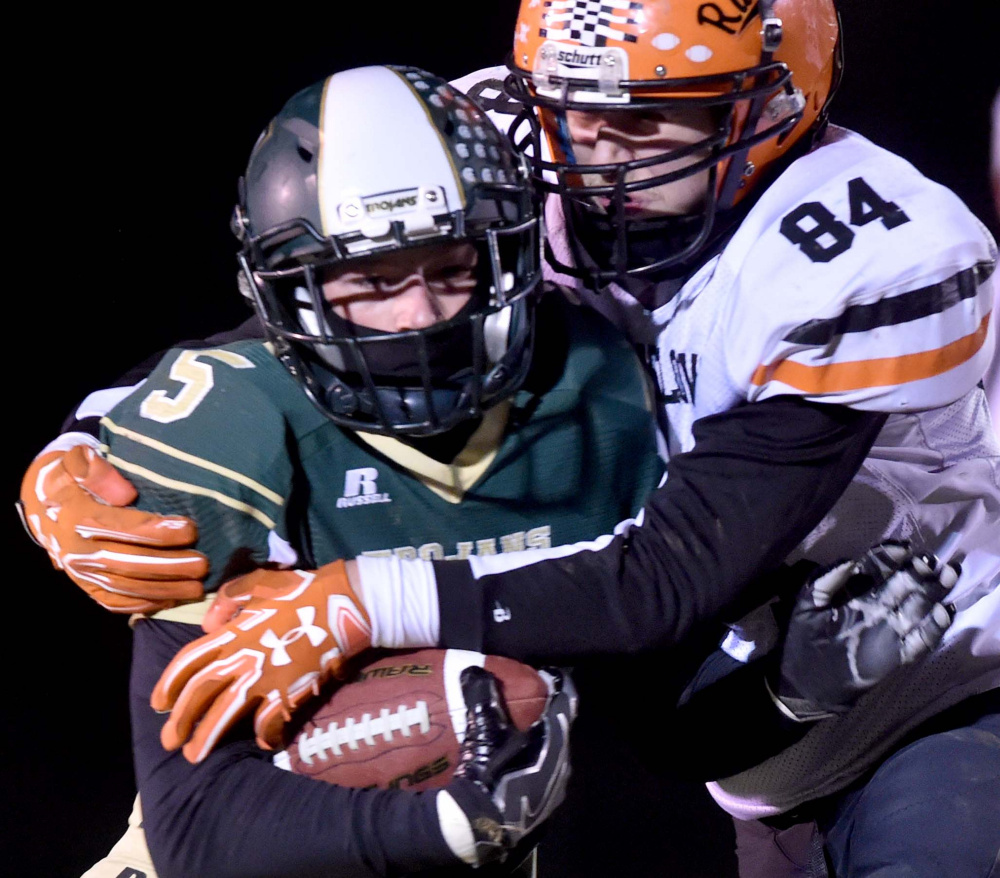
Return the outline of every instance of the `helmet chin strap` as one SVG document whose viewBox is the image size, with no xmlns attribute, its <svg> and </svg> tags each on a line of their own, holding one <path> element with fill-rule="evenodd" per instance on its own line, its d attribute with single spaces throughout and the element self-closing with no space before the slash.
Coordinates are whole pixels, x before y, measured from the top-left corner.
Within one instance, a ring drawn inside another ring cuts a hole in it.
<svg viewBox="0 0 1000 878">
<path fill-rule="evenodd" d="M 706 231 L 704 214 L 675 215 L 629 221 L 625 239 L 627 252 L 622 254 L 616 252 L 620 239 L 614 214 L 600 214 L 579 203 L 568 200 L 568 209 L 574 212 L 572 223 L 578 239 L 574 255 L 582 266 L 590 265 L 601 270 L 613 269 L 617 259 L 622 259 L 632 271 L 622 271 L 612 280 L 637 299 L 645 308 L 652 310 L 667 302 L 693 272 L 722 247 L 749 208 L 749 203 L 715 214 L 708 233 L 689 258 L 671 262 L 669 258 L 691 247 Z M 668 261 L 663 267 L 639 274 L 634 274 L 634 268 L 658 263 Z"/>
<path fill-rule="evenodd" d="M 705 218 L 703 214 L 677 215 L 626 220 L 614 211 L 603 213 L 573 199 L 566 199 L 567 206 L 572 213 L 571 220 L 578 242 L 594 267 L 604 271 L 616 271 L 620 279 L 626 279 L 634 269 L 653 265 L 690 246 L 702 232 Z M 647 282 L 686 273 L 686 265 L 670 265 L 644 274 L 641 279 Z M 620 226 L 624 221 L 626 229 L 624 236 L 620 235 Z"/>
<path fill-rule="evenodd" d="M 586 215 L 582 219 L 580 231 L 586 234 L 588 244 L 600 264 L 613 266 L 619 263 L 636 267 L 654 264 L 665 257 L 682 250 L 693 242 L 703 230 L 704 218 L 703 214 L 669 215 L 627 221 L 626 253 L 619 253 L 617 225 L 622 220 L 613 213 L 605 215 L 583 211 Z M 685 271 L 683 265 L 664 268 L 661 272 L 668 276 Z"/>
</svg>

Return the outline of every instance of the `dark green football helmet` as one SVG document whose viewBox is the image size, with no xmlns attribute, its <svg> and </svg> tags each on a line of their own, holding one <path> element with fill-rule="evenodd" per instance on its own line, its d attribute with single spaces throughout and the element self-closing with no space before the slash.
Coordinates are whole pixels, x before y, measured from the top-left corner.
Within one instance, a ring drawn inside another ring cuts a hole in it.
<svg viewBox="0 0 1000 878">
<path fill-rule="evenodd" d="M 513 394 L 525 380 L 533 345 L 534 301 L 541 281 L 540 211 L 524 164 L 480 107 L 445 81 L 416 68 L 373 66 L 339 72 L 293 96 L 261 135 L 251 154 L 232 223 L 240 242 L 241 288 L 252 300 L 280 359 L 325 415 L 344 427 L 377 433 L 419 437 L 445 432 Z M 326 271 L 358 261 L 419 246 L 466 241 L 478 249 L 476 288 L 468 305 L 451 319 L 422 329 L 387 333 L 358 326 L 333 314 L 321 288 Z"/>
</svg>

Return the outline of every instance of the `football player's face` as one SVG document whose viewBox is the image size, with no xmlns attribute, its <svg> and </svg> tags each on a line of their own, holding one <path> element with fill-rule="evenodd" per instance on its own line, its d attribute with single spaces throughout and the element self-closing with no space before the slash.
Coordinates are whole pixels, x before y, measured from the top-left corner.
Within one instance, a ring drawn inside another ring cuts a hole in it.
<svg viewBox="0 0 1000 878">
<path fill-rule="evenodd" d="M 649 158 L 702 141 L 716 130 L 717 124 L 710 108 L 660 108 L 599 111 L 566 111 L 566 119 L 577 163 L 581 165 L 621 163 Z M 705 199 L 709 173 L 707 169 L 672 182 L 626 194 L 625 210 L 636 217 L 686 214 L 695 211 Z M 707 149 L 696 154 L 630 171 L 625 182 L 645 180 L 688 167 L 709 154 Z M 582 174 L 582 183 L 587 186 L 609 185 L 615 181 L 614 174 Z M 610 198 L 598 196 L 595 201 L 606 209 L 610 202 Z"/>
<path fill-rule="evenodd" d="M 467 304 L 476 286 L 477 250 L 467 242 L 427 246 L 364 259 L 329 270 L 323 282 L 323 294 L 339 317 L 364 327 L 386 332 L 398 332 L 421 329 L 452 318 Z"/>
</svg>

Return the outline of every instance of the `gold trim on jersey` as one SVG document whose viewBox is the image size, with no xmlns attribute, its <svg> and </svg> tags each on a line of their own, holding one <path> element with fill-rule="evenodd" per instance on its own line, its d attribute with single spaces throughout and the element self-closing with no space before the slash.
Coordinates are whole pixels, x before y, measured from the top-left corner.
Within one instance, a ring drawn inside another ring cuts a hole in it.
<svg viewBox="0 0 1000 878">
<path fill-rule="evenodd" d="M 82 878 L 121 878 L 126 875 L 135 878 L 157 878 L 157 874 L 153 865 L 142 826 L 141 806 L 138 795 L 136 796 L 126 831 L 107 856 L 83 874 Z"/>
<path fill-rule="evenodd" d="M 390 436 L 358 432 L 360 438 L 384 456 L 406 469 L 428 489 L 447 502 L 459 505 L 468 490 L 482 477 L 492 464 L 499 450 L 506 427 L 510 408 L 508 400 L 487 410 L 480 425 L 470 438 L 462 450 L 450 464 L 443 463 Z"/>
<path fill-rule="evenodd" d="M 130 618 L 130 625 L 136 618 L 151 618 L 200 626 L 217 593 L 213 592 L 200 601 L 184 603 L 174 607 L 156 612 L 150 616 L 138 614 Z"/>
<path fill-rule="evenodd" d="M 128 462 L 108 452 L 107 446 L 102 446 L 108 462 L 123 471 L 140 476 L 153 483 L 187 493 L 211 498 L 224 505 L 249 515 L 272 531 L 275 527 L 275 522 L 261 510 L 216 491 L 162 476 L 146 468 Z"/>
<path fill-rule="evenodd" d="M 182 451 L 157 440 L 115 424 L 109 417 L 105 417 L 99 422 L 111 432 L 153 449 L 167 456 L 177 459 L 222 476 L 249 488 L 271 502 L 279 506 L 284 505 L 284 497 L 256 481 L 242 474 L 228 468 Z"/>
<path fill-rule="evenodd" d="M 898 356 L 811 366 L 789 359 L 783 360 L 778 363 L 758 366 L 751 380 L 754 385 L 761 386 L 771 381 L 777 381 L 808 393 L 834 393 L 883 386 L 896 386 L 941 375 L 972 358 L 981 348 L 986 339 L 990 314 L 986 314 L 974 332 L 946 345 L 932 350 Z"/>
</svg>

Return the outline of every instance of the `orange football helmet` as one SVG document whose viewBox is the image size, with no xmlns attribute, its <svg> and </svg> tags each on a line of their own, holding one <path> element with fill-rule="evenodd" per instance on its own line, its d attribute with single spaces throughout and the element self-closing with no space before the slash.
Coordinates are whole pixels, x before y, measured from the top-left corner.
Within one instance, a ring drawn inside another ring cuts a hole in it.
<svg viewBox="0 0 1000 878">
<path fill-rule="evenodd" d="M 538 188 L 561 195 L 572 246 L 588 251 L 582 260 L 588 269 L 556 265 L 598 286 L 632 277 L 656 278 L 661 269 L 691 264 L 742 211 L 732 209 L 748 204 L 794 147 L 806 148 L 826 123 L 829 102 L 840 80 L 841 58 L 839 18 L 833 0 L 669 0 L 521 0 L 506 90 L 527 108 L 511 131 L 527 118 L 532 133 L 517 145 L 528 155 Z M 655 157 L 606 165 L 577 163 L 566 121 L 566 111 L 644 111 L 682 107 L 712 107 L 717 129 L 696 144 L 667 149 Z M 626 217 L 627 194 L 707 172 L 707 193 L 697 217 Z M 605 247 L 590 248 L 584 241 L 595 239 L 595 230 L 604 231 Z M 629 173 L 674 162 L 659 173 Z M 600 210 L 594 199 L 610 205 Z M 679 157 L 688 163 L 678 170 Z"/>
</svg>

